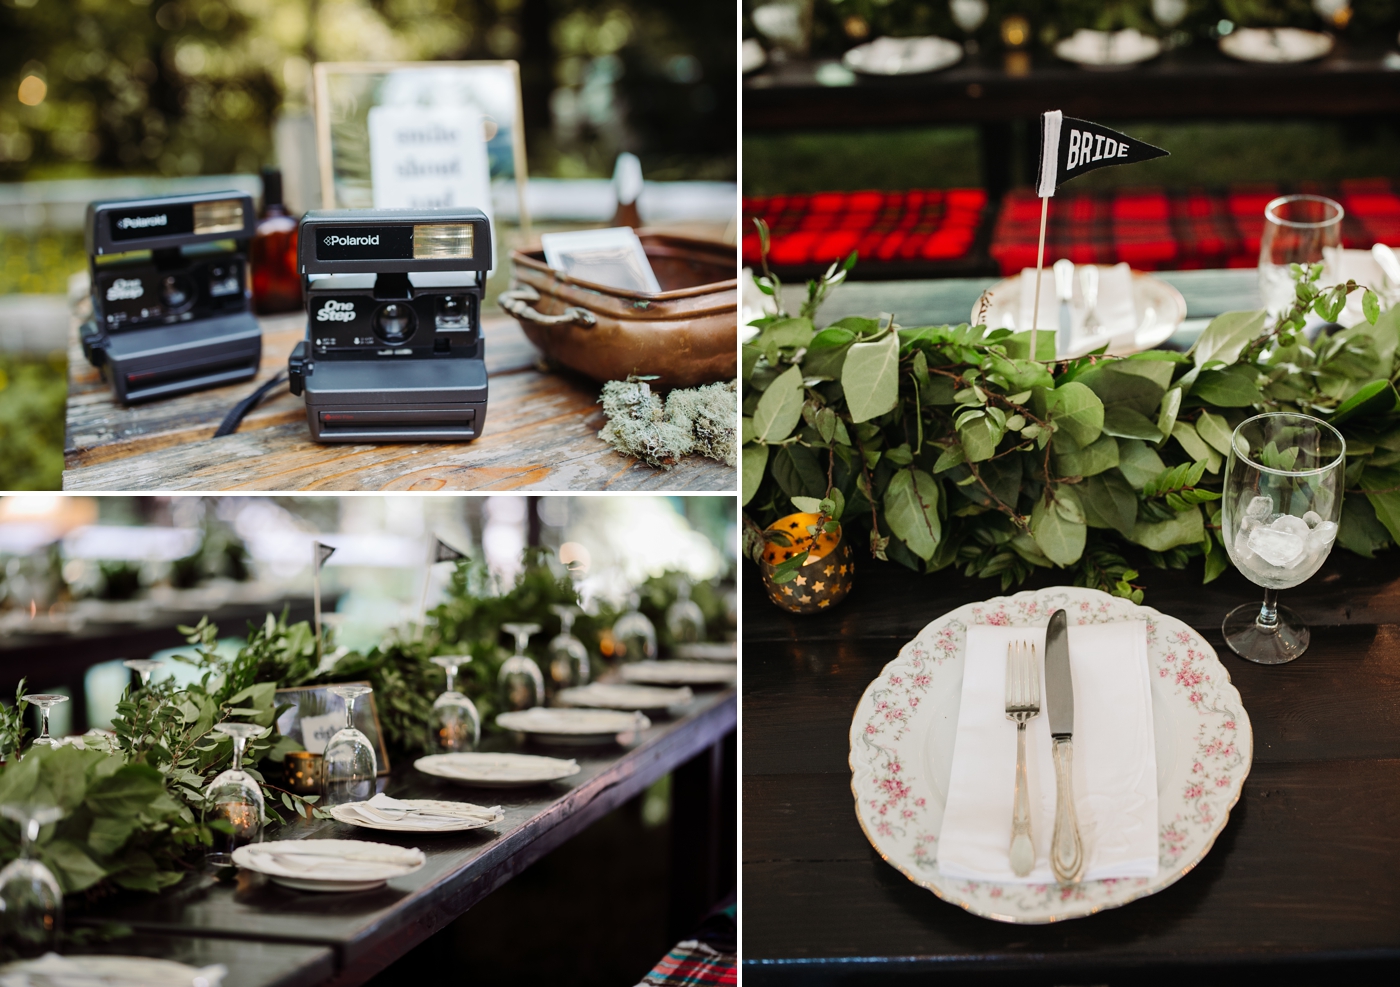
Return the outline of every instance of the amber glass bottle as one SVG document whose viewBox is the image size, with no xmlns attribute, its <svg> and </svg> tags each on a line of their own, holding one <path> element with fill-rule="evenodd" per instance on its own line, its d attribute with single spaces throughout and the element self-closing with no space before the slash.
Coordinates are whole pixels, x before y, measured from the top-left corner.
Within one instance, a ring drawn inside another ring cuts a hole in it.
<svg viewBox="0 0 1400 987">
<path fill-rule="evenodd" d="M 263 208 L 251 246 L 250 255 L 254 306 L 259 315 L 299 310 L 302 305 L 302 285 L 297 266 L 297 222 L 287 211 L 283 203 L 281 173 L 273 168 L 262 171 L 263 189 Z"/>
</svg>

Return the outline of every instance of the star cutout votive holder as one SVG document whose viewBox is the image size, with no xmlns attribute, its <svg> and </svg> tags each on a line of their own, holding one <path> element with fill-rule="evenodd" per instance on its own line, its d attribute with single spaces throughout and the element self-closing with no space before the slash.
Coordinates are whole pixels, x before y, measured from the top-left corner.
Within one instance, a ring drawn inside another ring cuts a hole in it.
<svg viewBox="0 0 1400 987">
<path fill-rule="evenodd" d="M 851 589 L 854 572 L 854 555 L 840 527 L 833 533 L 812 534 L 810 529 L 818 524 L 819 516 L 814 513 L 799 512 L 772 522 L 764 532 L 764 551 L 759 563 L 763 585 L 769 597 L 777 606 L 792 613 L 811 614 L 824 612 L 839 603 Z M 804 551 L 810 553 L 793 578 L 780 582 L 775 577 L 778 567 Z"/>
</svg>

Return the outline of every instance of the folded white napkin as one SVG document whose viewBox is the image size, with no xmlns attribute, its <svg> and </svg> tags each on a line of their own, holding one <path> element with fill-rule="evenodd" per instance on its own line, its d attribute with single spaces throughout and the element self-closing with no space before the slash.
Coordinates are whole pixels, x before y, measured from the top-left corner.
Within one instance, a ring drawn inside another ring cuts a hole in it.
<svg viewBox="0 0 1400 987">
<path fill-rule="evenodd" d="M 433 764 L 437 773 L 467 781 L 481 779 L 500 781 L 552 780 L 577 772 L 577 761 L 534 756 L 503 753 L 495 754 L 438 755 Z"/>
<path fill-rule="evenodd" d="M 974 625 L 968 627 L 962 689 L 950 782 L 938 852 L 939 872 L 949 877 L 1026 884 L 1054 883 L 1049 854 L 1056 807 L 1056 788 L 1043 666 L 1045 628 Z M 1074 694 L 1073 775 L 1076 809 L 1086 856 L 1085 880 L 1154 876 L 1158 866 L 1156 762 L 1145 625 L 1141 620 L 1069 626 L 1068 637 Z M 1036 863 L 1028 877 L 1016 877 L 1009 862 L 1016 761 L 1016 724 L 1005 715 L 1005 674 L 1008 643 L 1019 640 L 1034 642 L 1042 668 L 1041 713 L 1027 724 L 1027 775 Z"/>
<path fill-rule="evenodd" d="M 456 826 L 466 821 L 489 825 L 503 818 L 501 806 L 485 807 L 467 803 L 438 800 L 399 800 L 380 793 L 366 802 L 350 803 L 337 807 L 338 811 L 367 822 L 383 825 L 390 824 L 403 829 L 439 830 L 446 826 Z"/>
<path fill-rule="evenodd" d="M 0 987 L 116 987 L 121 984 L 137 987 L 218 987 L 228 972 L 224 965 L 219 964 L 198 968 L 168 960 L 133 956 L 88 956 L 64 957 L 54 953 L 48 953 L 37 959 L 16 961 L 0 968 Z"/>
<path fill-rule="evenodd" d="M 1077 345 L 1074 350 L 1087 352 L 1107 342 L 1118 341 L 1120 337 L 1133 337 L 1139 323 L 1133 296 L 1131 268 L 1125 262 L 1110 267 L 1100 266 L 1097 304 L 1094 311 L 1099 325 L 1093 334 L 1086 334 L 1083 326 L 1087 314 L 1079 265 L 1075 270 L 1073 295 L 1071 301 L 1071 326 Z M 1059 302 L 1056 296 L 1053 274 L 1047 257 L 1047 266 L 1042 270 L 1038 328 L 1042 330 L 1059 331 Z M 1020 279 L 1020 304 L 1016 331 L 1026 331 L 1032 328 L 1032 313 L 1035 308 L 1035 269 L 1027 268 L 1022 271 Z"/>
</svg>

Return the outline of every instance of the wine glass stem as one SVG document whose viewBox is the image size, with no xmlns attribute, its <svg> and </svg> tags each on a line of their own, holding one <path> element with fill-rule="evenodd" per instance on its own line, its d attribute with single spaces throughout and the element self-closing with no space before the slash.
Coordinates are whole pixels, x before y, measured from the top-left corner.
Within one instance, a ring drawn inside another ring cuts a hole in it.
<svg viewBox="0 0 1400 987">
<path fill-rule="evenodd" d="M 49 739 L 49 707 L 45 706 L 41 708 L 41 733 L 40 740 L 45 741 Z"/>
<path fill-rule="evenodd" d="M 31 817 L 26 819 L 21 831 L 22 835 L 20 857 L 26 859 L 31 858 L 33 845 L 37 839 L 41 827 L 38 820 Z"/>
<path fill-rule="evenodd" d="M 354 710 L 355 701 L 357 697 L 349 697 L 345 699 L 346 723 L 346 728 L 353 728 Z"/>
<path fill-rule="evenodd" d="M 1261 630 L 1272 631 L 1276 629 L 1278 625 L 1277 598 L 1277 589 L 1266 589 L 1265 596 L 1260 613 L 1256 621 L 1257 625 Z"/>
<path fill-rule="evenodd" d="M 446 692 L 452 692 L 456 690 L 454 688 L 457 669 L 454 667 L 448 667 L 446 670 Z"/>
<path fill-rule="evenodd" d="M 236 735 L 232 738 L 233 742 L 233 754 L 232 767 L 236 770 L 241 768 L 246 741 L 244 737 Z"/>
</svg>

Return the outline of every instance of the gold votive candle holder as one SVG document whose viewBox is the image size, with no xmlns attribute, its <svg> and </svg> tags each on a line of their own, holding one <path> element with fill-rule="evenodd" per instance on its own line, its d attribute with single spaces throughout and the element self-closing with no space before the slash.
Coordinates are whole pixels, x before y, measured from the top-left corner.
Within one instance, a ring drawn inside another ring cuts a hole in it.
<svg viewBox="0 0 1400 987">
<path fill-rule="evenodd" d="M 294 751 L 286 754 L 284 758 L 284 771 L 287 790 L 301 796 L 319 796 L 322 792 L 324 773 L 324 760 L 322 754 L 305 751 Z"/>
<path fill-rule="evenodd" d="M 779 519 L 766 528 L 764 551 L 759 564 L 764 587 L 770 599 L 779 607 L 790 612 L 807 614 L 824 612 L 841 601 L 851 590 L 854 572 L 854 556 L 841 528 L 831 533 L 822 532 L 813 537 L 809 529 L 818 524 L 819 516 L 814 513 L 799 512 Z M 794 578 L 781 583 L 772 578 L 777 567 L 804 551 L 810 553 Z"/>
</svg>

